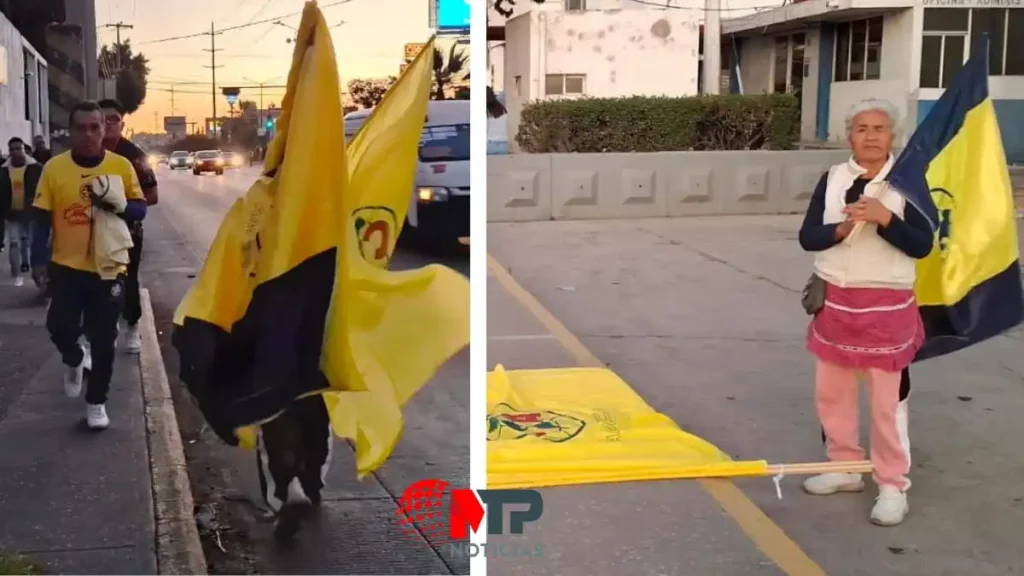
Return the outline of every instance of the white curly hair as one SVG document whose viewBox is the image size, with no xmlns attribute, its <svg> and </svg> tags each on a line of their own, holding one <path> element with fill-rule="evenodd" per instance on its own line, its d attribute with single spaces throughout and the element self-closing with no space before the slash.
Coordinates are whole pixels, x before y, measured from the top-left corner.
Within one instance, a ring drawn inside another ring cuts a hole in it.
<svg viewBox="0 0 1024 576">
<path fill-rule="evenodd" d="M 865 112 L 882 112 L 889 118 L 891 127 L 893 132 L 897 132 L 900 122 L 900 115 L 898 109 L 888 100 L 872 98 L 868 98 L 856 103 L 850 108 L 845 117 L 845 126 L 847 134 L 849 134 L 856 116 Z"/>
</svg>

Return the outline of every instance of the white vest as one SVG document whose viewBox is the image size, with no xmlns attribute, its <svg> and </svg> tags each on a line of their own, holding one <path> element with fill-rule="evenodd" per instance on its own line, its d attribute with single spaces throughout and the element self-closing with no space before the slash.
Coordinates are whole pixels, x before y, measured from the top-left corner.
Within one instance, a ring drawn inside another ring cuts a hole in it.
<svg viewBox="0 0 1024 576">
<path fill-rule="evenodd" d="M 816 254 L 814 265 L 817 275 L 831 284 L 841 287 L 859 287 L 905 289 L 913 289 L 916 276 L 916 261 L 890 244 L 878 234 L 876 223 L 866 223 L 859 232 L 852 233 L 835 246 Z M 830 169 L 827 181 L 823 224 L 832 224 L 844 221 L 847 216 L 841 212 L 845 205 L 845 194 L 857 178 L 866 172 L 851 157 L 848 161 L 834 166 Z M 895 159 L 890 155 L 889 160 L 876 177 L 865 186 L 864 196 L 877 198 L 897 217 L 903 218 L 906 201 L 900 194 L 891 189 L 885 179 Z"/>
</svg>

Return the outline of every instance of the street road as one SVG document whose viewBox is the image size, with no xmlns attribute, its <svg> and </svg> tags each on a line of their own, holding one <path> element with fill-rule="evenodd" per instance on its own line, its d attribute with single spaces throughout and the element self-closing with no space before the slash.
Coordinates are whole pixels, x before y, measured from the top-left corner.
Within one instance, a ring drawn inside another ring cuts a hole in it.
<svg viewBox="0 0 1024 576">
<path fill-rule="evenodd" d="M 396 521 L 396 500 L 408 485 L 423 478 L 442 478 L 459 487 L 469 485 L 469 388 L 468 351 L 464 351 L 447 364 L 406 408 L 405 435 L 391 459 L 378 473 L 360 483 L 355 480 L 352 450 L 337 440 L 321 517 L 288 549 L 272 543 L 271 526 L 261 509 L 254 454 L 226 446 L 210 430 L 203 430 L 202 419 L 178 378 L 177 355 L 170 343 L 172 314 L 199 270 L 225 212 L 259 174 L 255 167 L 230 170 L 220 177 L 210 174 L 195 176 L 189 171 L 171 171 L 162 166 L 158 171 L 160 202 L 147 216 L 141 281 L 151 292 L 165 362 L 173 388 L 194 491 L 199 507 L 199 522 L 208 558 L 219 573 L 348 574 L 468 574 L 469 560 L 450 557 L 448 547 L 413 541 L 402 534 Z M 468 275 L 468 256 L 463 254 L 439 260 L 399 249 L 393 268 L 413 268 L 437 260 Z"/>
<path fill-rule="evenodd" d="M 512 273 L 488 273 L 488 362 L 511 369 L 561 367 L 593 362 L 607 363 L 649 403 L 685 429 L 713 443 L 737 459 L 765 459 L 774 464 L 825 460 L 813 403 L 813 361 L 804 345 L 807 321 L 798 300 L 812 262 L 796 243 L 800 215 L 488 224 L 488 251 Z M 680 480 L 545 489 L 545 515 L 522 535 L 523 543 L 543 543 L 546 557 L 488 560 L 489 575 L 584 576 L 595 574 L 734 575 L 773 574 L 852 576 L 925 575 L 1004 575 L 1018 572 L 1024 561 L 1019 533 L 1024 523 L 1024 465 L 1019 442 L 1024 436 L 1024 334 L 1018 330 L 967 350 L 914 366 L 909 421 L 913 463 L 910 514 L 901 527 L 877 528 L 867 518 L 877 492 L 872 482 L 864 493 L 815 498 L 801 492 L 799 475 L 783 478 L 780 501 L 770 478 L 746 479 L 735 482 Z M 862 438 L 867 439 L 867 410 L 862 410 Z"/>
</svg>

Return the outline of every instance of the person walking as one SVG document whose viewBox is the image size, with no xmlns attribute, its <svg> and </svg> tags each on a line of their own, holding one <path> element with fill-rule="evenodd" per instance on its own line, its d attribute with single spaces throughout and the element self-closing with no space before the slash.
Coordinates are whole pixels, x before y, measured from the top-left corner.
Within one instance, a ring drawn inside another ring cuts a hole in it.
<svg viewBox="0 0 1024 576">
<path fill-rule="evenodd" d="M 152 167 L 148 161 L 148 156 L 141 148 L 122 136 L 125 109 L 116 99 L 105 99 L 98 102 L 104 117 L 105 125 L 104 148 L 126 158 L 132 163 L 148 207 L 158 203 L 158 184 Z M 141 353 L 142 342 L 138 327 L 142 314 L 140 292 L 139 271 L 143 247 L 143 221 L 139 220 L 133 223 L 130 229 L 133 247 L 129 254 L 130 258 L 125 285 L 125 297 L 123 317 L 128 327 L 125 333 L 125 345 L 128 352 L 134 354 Z"/>
<path fill-rule="evenodd" d="M 107 231 L 96 224 L 101 218 L 101 211 L 118 215 L 124 222 L 123 233 L 127 236 L 127 226 L 146 217 L 146 205 L 134 168 L 128 160 L 103 148 L 104 118 L 97 102 L 85 101 L 76 105 L 70 113 L 71 149 L 51 159 L 43 168 L 34 204 L 36 215 L 33 223 L 31 252 L 33 279 L 40 288 L 48 288 L 51 298 L 46 321 L 48 331 L 66 366 L 63 388 L 70 398 L 81 394 L 84 370 L 90 369 L 85 398 L 87 404 L 86 421 L 90 429 L 99 430 L 110 426 L 105 406 L 112 376 L 117 325 L 123 306 L 126 265 L 115 262 L 103 262 L 103 271 L 114 270 L 114 278 L 100 274 L 96 236 Z M 104 194 L 121 185 L 126 203 L 104 200 Z M 89 357 L 80 341 L 83 329 L 92 349 Z"/>
<path fill-rule="evenodd" d="M 871 410 L 871 460 L 879 493 L 870 515 L 871 522 L 885 526 L 899 525 L 910 511 L 906 493 L 910 486 L 910 450 L 906 401 L 901 387 L 909 394 L 909 366 L 925 340 L 924 330 L 914 294 L 916 260 L 925 258 L 933 248 L 934 238 L 928 220 L 885 181 L 894 162 L 892 147 L 898 114 L 891 103 L 871 99 L 856 104 L 845 118 L 852 158 L 834 166 L 818 181 L 798 237 L 803 250 L 815 252 L 814 273 L 805 290 L 805 307 L 814 315 L 807 332 L 807 349 L 816 357 L 815 398 L 817 411 L 826 439 L 826 454 L 831 461 L 856 461 L 864 458 L 858 435 L 858 378 L 867 379 Z M 861 491 L 865 488 L 860 473 L 827 473 L 807 478 L 802 487 L 815 496 Z"/>
<path fill-rule="evenodd" d="M 30 270 L 29 246 L 30 240 L 30 210 L 42 172 L 42 167 L 33 157 L 26 155 L 24 143 L 19 137 L 13 137 L 8 142 L 8 159 L 0 168 L 0 218 L 3 222 L 3 228 L 6 244 L 10 249 L 9 254 L 10 270 L 15 286 L 23 286 L 25 276 Z"/>
<path fill-rule="evenodd" d="M 45 165 L 52 157 L 52 151 L 46 146 L 46 141 L 43 135 L 37 134 L 33 140 L 33 150 L 31 153 L 34 159 L 40 164 Z"/>
<path fill-rule="evenodd" d="M 257 473 L 264 501 L 275 514 L 274 534 L 280 541 L 288 541 L 296 536 L 310 512 L 321 504 L 322 494 L 331 460 L 333 440 L 329 414 L 323 396 L 315 395 L 299 398 L 280 416 L 260 426 L 257 438 Z"/>
</svg>

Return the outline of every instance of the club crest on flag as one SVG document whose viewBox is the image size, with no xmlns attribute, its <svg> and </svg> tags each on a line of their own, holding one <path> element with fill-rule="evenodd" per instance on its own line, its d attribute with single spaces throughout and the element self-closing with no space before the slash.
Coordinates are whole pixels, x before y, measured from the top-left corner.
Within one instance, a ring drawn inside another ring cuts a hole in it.
<svg viewBox="0 0 1024 576">
<path fill-rule="evenodd" d="M 361 253 L 364 259 L 373 264 L 383 267 L 387 267 L 397 239 L 395 236 L 398 229 L 395 212 L 386 206 L 368 206 L 356 210 L 353 214 L 353 224 L 357 242 Z"/>
<path fill-rule="evenodd" d="M 952 215 L 955 209 L 955 200 L 951 192 L 942 187 L 931 189 L 931 196 L 936 206 L 938 214 L 939 222 L 937 233 L 937 240 L 941 256 L 944 260 L 948 255 L 950 234 L 952 223 Z"/>
<path fill-rule="evenodd" d="M 546 410 L 529 412 L 520 411 L 508 404 L 503 403 L 497 405 L 492 413 L 488 415 L 488 441 L 515 439 L 521 439 L 531 437 L 550 442 L 559 443 L 571 440 L 579 435 L 586 427 L 586 422 L 578 418 L 564 414 Z"/>
</svg>

